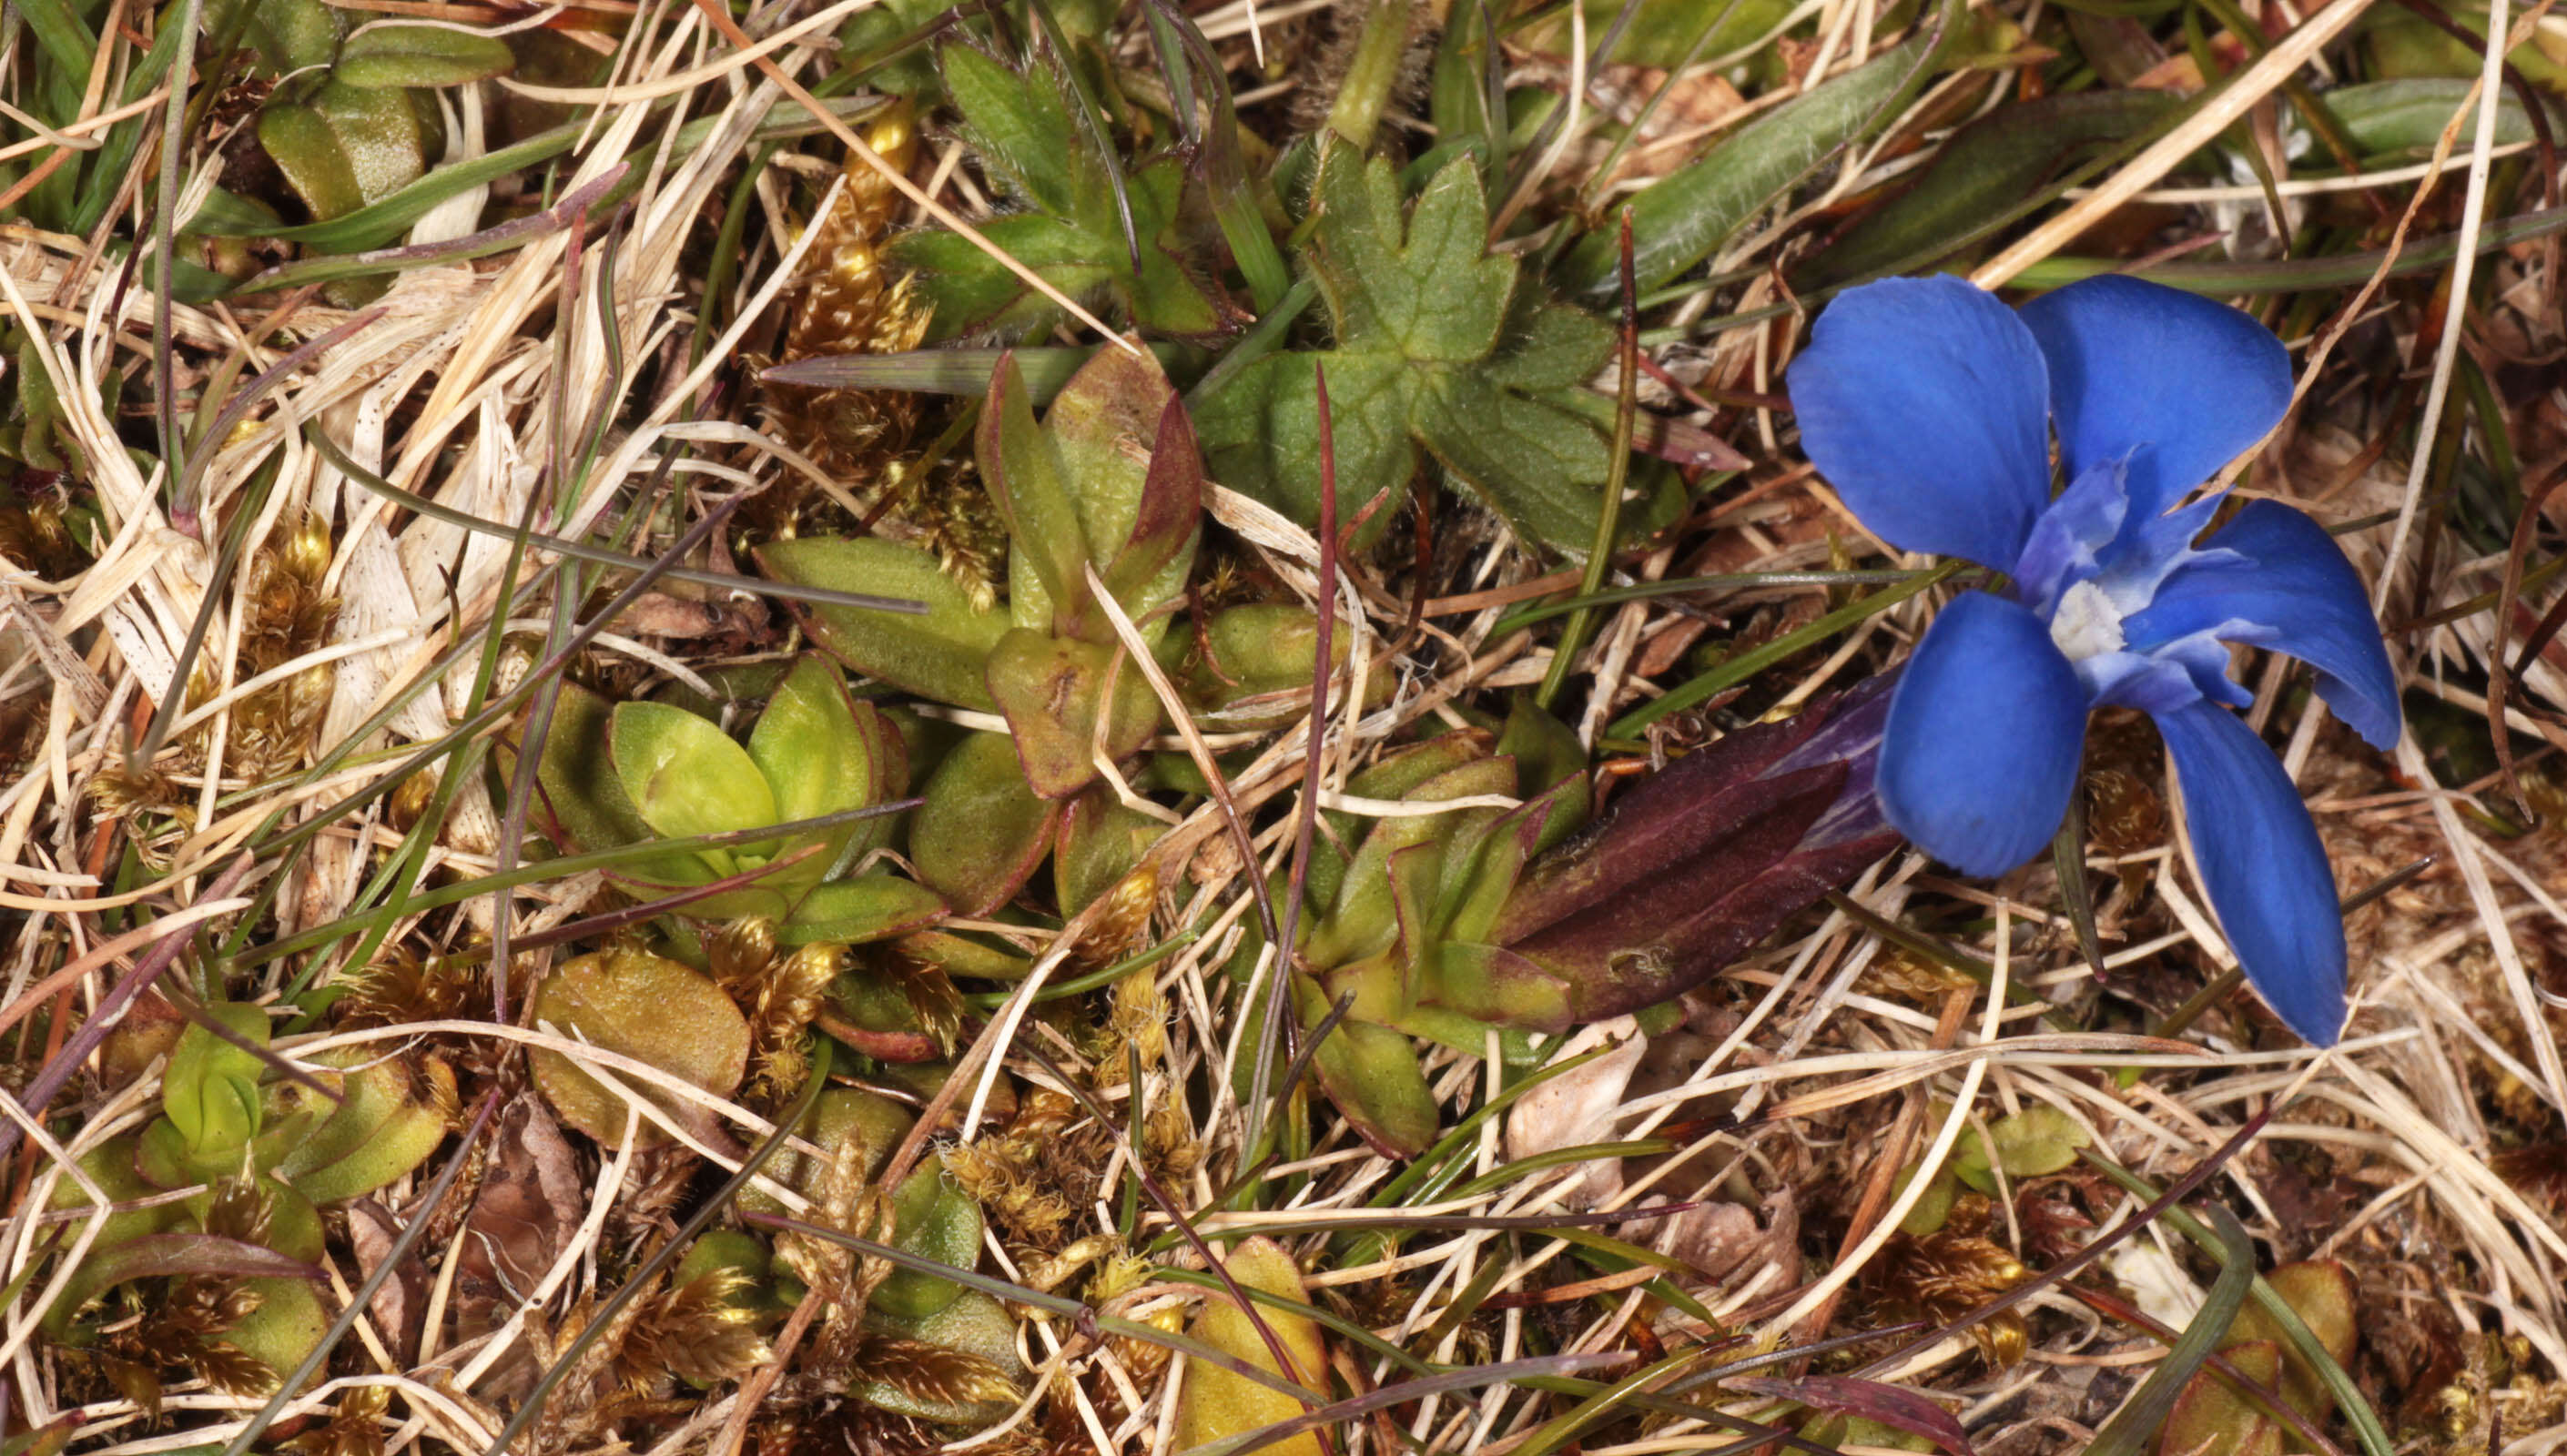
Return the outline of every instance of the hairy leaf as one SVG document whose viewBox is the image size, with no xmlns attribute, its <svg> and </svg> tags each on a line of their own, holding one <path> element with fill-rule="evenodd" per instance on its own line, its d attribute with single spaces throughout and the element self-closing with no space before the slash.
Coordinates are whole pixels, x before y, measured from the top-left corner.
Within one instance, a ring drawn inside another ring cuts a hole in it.
<svg viewBox="0 0 2567 1456">
<path fill-rule="evenodd" d="M 1023 75 L 967 44 L 945 46 L 938 58 L 949 95 L 964 118 L 964 128 L 992 179 L 1028 210 L 983 224 L 987 238 L 1072 298 L 1102 290 L 1111 295 L 1136 327 L 1153 334 L 1186 338 L 1217 337 L 1233 328 L 1232 309 L 1219 291 L 1200 277 L 1188 230 L 1179 217 L 1188 175 L 1181 159 L 1166 155 L 1116 176 L 1113 162 L 1078 119 L 1071 81 L 1050 52 Z M 934 307 L 929 343 L 977 333 L 1036 334 L 1063 316 L 1057 305 L 966 237 L 938 229 L 897 238 L 889 250 L 894 261 L 919 271 L 925 296 Z M 1122 218 L 1128 205 L 1133 232 L 1127 236 Z"/>
<path fill-rule="evenodd" d="M 1636 284 L 1642 291 L 1661 287 L 1709 256 L 1744 225 L 1860 131 L 1883 106 L 1897 95 L 1929 51 L 1922 37 L 1886 51 L 1857 68 L 1817 87 L 1714 142 L 1703 156 L 1642 189 L 1629 200 Z M 1572 294 L 1602 294 L 1614 287 L 1619 256 L 1618 227 L 1602 227 L 1587 235 L 1563 261 L 1560 279 Z"/>
<path fill-rule="evenodd" d="M 1376 541 L 1393 516 L 1377 504 L 1406 488 L 1422 452 L 1486 499 L 1527 539 L 1558 551 L 1582 553 L 1591 547 L 1607 457 L 1606 439 L 1580 402 L 1583 383 L 1601 367 L 1612 346 L 1609 328 L 1591 316 L 1548 301 L 1540 288 L 1519 277 L 1517 260 L 1487 252 L 1488 209 L 1478 169 L 1465 157 L 1436 172 L 1404 220 L 1391 164 L 1332 143 L 1321 152 L 1313 201 L 1314 224 L 1302 259 L 1327 305 L 1336 346 L 1325 354 L 1278 353 L 1243 368 L 1199 404 L 1195 421 L 1212 475 L 1308 525 L 1316 522 L 1321 489 L 1315 368 L 1326 375 L 1340 520 L 1371 513 L 1354 537 L 1358 547 Z M 1663 521 L 1673 502 L 1655 499 L 1622 515 L 1627 529 L 1644 533 Z"/>
<path fill-rule="evenodd" d="M 2178 99 L 2164 92 L 2141 90 L 2113 90 L 2052 97 L 2005 107 L 1954 133 L 1912 184 L 1856 221 L 1800 269 L 1795 281 L 1805 291 L 1868 277 L 1919 258 L 1937 247 L 1962 247 L 1976 228 L 2048 181 L 2097 146 L 2138 134 L 2179 105 Z"/>
</svg>

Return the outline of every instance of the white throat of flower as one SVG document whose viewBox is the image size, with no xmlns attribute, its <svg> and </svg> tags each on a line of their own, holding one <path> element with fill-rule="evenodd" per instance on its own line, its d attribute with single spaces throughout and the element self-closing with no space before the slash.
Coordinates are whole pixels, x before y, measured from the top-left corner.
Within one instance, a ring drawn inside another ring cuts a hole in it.
<svg viewBox="0 0 2567 1456">
<path fill-rule="evenodd" d="M 2125 645 L 2122 609 L 2094 580 L 2077 582 L 2064 593 L 2049 626 L 2053 642 L 2072 663 L 2122 649 Z"/>
</svg>

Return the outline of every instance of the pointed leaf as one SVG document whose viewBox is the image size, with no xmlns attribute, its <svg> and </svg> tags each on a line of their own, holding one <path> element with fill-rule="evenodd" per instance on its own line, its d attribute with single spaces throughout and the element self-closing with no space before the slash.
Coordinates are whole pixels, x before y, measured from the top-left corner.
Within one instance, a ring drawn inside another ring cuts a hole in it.
<svg viewBox="0 0 2567 1456">
<path fill-rule="evenodd" d="M 1064 140 L 1070 128 L 1066 103 L 1058 87 L 1031 80 L 970 45 L 956 44 L 941 48 L 938 59 L 947 94 L 963 118 L 965 128 L 983 165 L 1006 192 L 1049 213 L 1068 213 L 1074 202 Z"/>
<path fill-rule="evenodd" d="M 1326 368 L 1339 510 L 1366 520 L 1352 544 L 1370 546 L 1392 517 L 1372 503 L 1407 490 L 1422 445 L 1451 476 L 1479 492 L 1527 538 L 1563 553 L 1590 550 L 1608 450 L 1584 383 L 1604 362 L 1612 337 L 1600 320 L 1543 301 L 1540 290 L 1523 284 L 1515 257 L 1488 252 L 1488 210 L 1477 167 L 1465 156 L 1437 170 L 1404 220 L 1393 167 L 1332 143 L 1320 154 L 1306 264 L 1328 307 L 1337 346 L 1326 355 L 1276 355 L 1245 367 L 1196 402 L 1195 421 L 1212 475 L 1308 524 L 1315 522 L 1319 491 L 1314 364 Z M 1675 499 L 1658 491 L 1621 519 L 1634 534 L 1655 529 Z"/>
<path fill-rule="evenodd" d="M 1011 543 L 1009 562 L 1011 610 L 1019 624 L 1030 624 L 1021 607 L 1030 585 L 1037 585 L 1053 623 L 1076 622 L 1086 602 L 1085 570 L 1092 557 L 1064 466 L 1051 438 L 1037 427 L 1023 379 L 1010 355 L 1000 357 L 975 439 L 983 482 L 1005 519 Z"/>
<path fill-rule="evenodd" d="M 1077 380 L 1064 390 L 1052 416 L 1104 582 L 1128 614 L 1145 619 L 1183 593 L 1200 538 L 1205 487 L 1202 462 L 1190 419 L 1153 359 L 1135 360 L 1119 351 L 1101 350 L 1096 359 L 1114 358 L 1125 382 L 1110 412 L 1092 417 L 1094 424 L 1112 420 L 1126 427 L 1101 440 L 1070 426 L 1090 422 L 1061 412 L 1084 401 Z M 1147 440 L 1147 469 L 1135 473 L 1128 462 Z"/>
<path fill-rule="evenodd" d="M 1484 944 L 1448 942 L 1435 947 L 1429 1004 L 1484 1022 L 1559 1035 L 1571 1025 L 1569 991 L 1561 979 L 1512 951 Z"/>
<path fill-rule="evenodd" d="M 1882 107 L 1899 94 L 1930 48 L 1931 38 L 1920 38 L 1886 51 L 1861 66 L 1814 88 L 1714 143 L 1704 156 L 1662 177 L 1630 198 L 1636 284 L 1644 292 L 1664 285 L 1705 258 L 1779 196 L 1862 130 Z M 1562 263 L 1564 287 L 1575 294 L 1604 294 L 1616 285 L 1619 256 L 1618 231 L 1608 226 L 1588 234 Z"/>
<path fill-rule="evenodd" d="M 2174 95 L 2160 91 L 2114 89 L 2052 97 L 2006 106 L 1955 132 L 1911 184 L 1858 219 L 1800 268 L 1794 282 L 1807 290 L 1871 276 L 1913 262 L 1939 246 L 1957 247 L 1985 222 L 2018 203 L 2096 147 L 2137 134 L 2180 103 Z M 2342 93 L 2330 92 L 2330 106 Z"/>
<path fill-rule="evenodd" d="M 930 229 L 894 238 L 885 251 L 894 264 L 914 270 L 933 312 L 925 343 L 938 344 L 964 336 L 996 334 L 1008 339 L 1033 335 L 1061 315 L 1057 305 L 972 240 L 951 232 Z M 985 238 L 1072 298 L 1088 296 L 1108 286 L 1129 263 L 1118 265 L 1101 241 L 1069 222 L 1039 212 L 996 217 L 978 225 Z"/>
</svg>

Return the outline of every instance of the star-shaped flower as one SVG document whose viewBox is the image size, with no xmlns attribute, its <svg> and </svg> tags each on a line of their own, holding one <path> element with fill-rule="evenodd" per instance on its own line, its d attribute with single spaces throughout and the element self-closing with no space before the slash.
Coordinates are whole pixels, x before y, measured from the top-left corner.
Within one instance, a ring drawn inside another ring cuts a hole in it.
<svg viewBox="0 0 2567 1456">
<path fill-rule="evenodd" d="M 2314 1045 L 2333 1045 L 2344 1023 L 2346 954 L 2334 877 L 2299 793 L 2264 742 L 2230 710 L 2253 699 L 2228 676 L 2231 643 L 2281 650 L 2314 666 L 2318 693 L 2367 741 L 2388 750 L 2401 734 L 2396 679 L 2360 579 L 2322 527 L 2288 506 L 2255 500 L 2195 545 L 2226 493 L 2182 499 L 2279 422 L 2293 389 L 2288 354 L 2269 331 L 2239 311 L 2158 285 L 2108 275 L 2045 294 L 2017 312 L 1956 277 L 1886 280 L 1848 292 L 1829 308 L 1787 377 L 1808 456 L 1866 527 L 1900 550 L 1960 557 L 2006 575 L 2004 592 L 1964 594 L 1938 615 L 1899 675 L 1876 780 L 1888 821 L 1922 849 L 1969 874 L 1997 874 L 2030 859 L 2055 836 L 2077 785 L 2088 713 L 2100 706 L 2138 707 L 2155 720 L 2176 769 L 2189 831 L 2208 895 L 2249 979 L 2292 1030 Z M 2065 488 L 2053 492 L 2053 427 Z"/>
</svg>

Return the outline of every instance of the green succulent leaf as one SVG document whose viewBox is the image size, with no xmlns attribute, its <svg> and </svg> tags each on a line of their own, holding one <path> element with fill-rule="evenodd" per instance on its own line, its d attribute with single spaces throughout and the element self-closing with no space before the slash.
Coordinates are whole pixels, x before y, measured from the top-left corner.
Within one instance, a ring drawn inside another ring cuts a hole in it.
<svg viewBox="0 0 2567 1456">
<path fill-rule="evenodd" d="M 763 574 L 792 584 L 896 596 L 926 604 L 925 614 L 892 613 L 826 606 L 795 608 L 806 629 L 822 646 L 859 673 L 934 700 L 987 711 L 997 709 L 983 679 L 984 663 L 1009 622 L 1007 615 L 978 602 L 925 552 L 873 538 L 802 538 L 771 542 L 754 553 Z"/>
<path fill-rule="evenodd" d="M 245 1288 L 257 1297 L 257 1309 L 222 1333 L 221 1340 L 268 1367 L 280 1383 L 319 1343 L 331 1322 L 331 1311 L 323 1305 L 313 1282 L 303 1279 L 264 1278 L 247 1281 Z"/>
<path fill-rule="evenodd" d="M 951 44 L 939 54 L 946 88 L 990 176 L 1027 211 L 984 224 L 984 235 L 1067 296 L 1107 292 L 1136 326 L 1154 335 L 1206 339 L 1231 331 L 1233 309 L 1197 268 L 1190 234 L 1179 218 L 1188 176 L 1182 159 L 1166 155 L 1123 172 L 1118 185 L 1113 160 L 1075 114 L 1079 105 L 1067 76 L 1050 52 L 1024 75 L 969 45 Z M 1038 333 L 1063 316 L 1057 305 L 966 237 L 930 230 L 894 240 L 892 259 L 921 273 L 924 296 L 935 306 L 928 342 L 993 331 L 1013 335 Z M 1124 208 L 1128 207 L 1132 232 L 1124 232 Z"/>
<path fill-rule="evenodd" d="M 304 102 L 276 101 L 262 111 L 257 124 L 260 142 L 317 221 L 328 221 L 385 198 L 425 174 L 429 140 L 407 92 L 399 89 L 365 89 L 333 78 L 321 81 Z"/>
<path fill-rule="evenodd" d="M 1330 402 L 1340 519 L 1350 519 L 1407 484 L 1423 451 L 1489 502 L 1528 540 L 1569 554 L 1590 550 L 1608 458 L 1607 443 L 1580 395 L 1611 350 L 1611 333 L 1599 319 L 1548 301 L 1513 259 L 1487 250 L 1488 209 L 1478 170 L 1468 157 L 1455 160 L 1433 175 L 1403 224 L 1395 170 L 1333 143 L 1321 151 L 1305 265 L 1319 287 L 1333 326 L 1335 349 L 1321 355 L 1280 353 L 1249 365 L 1198 404 L 1195 422 L 1212 475 L 1308 525 L 1317 520 L 1321 484 L 1315 366 L 1324 369 Z M 1673 502 L 1656 500 L 1623 514 L 1628 529 L 1644 533 L 1664 521 Z M 1355 537 L 1359 547 L 1378 539 L 1393 513 L 1376 509 Z"/>
<path fill-rule="evenodd" d="M 1447 869 L 1462 870 L 1469 862 L 1468 839 L 1484 832 L 1500 811 L 1479 808 L 1382 819 L 1364 836 L 1333 901 L 1302 947 L 1303 957 L 1318 968 L 1347 964 L 1378 954 L 1404 933 L 1413 945 L 1430 936 Z M 1514 764 L 1504 759 L 1473 757 L 1421 781 L 1397 797 L 1418 803 L 1512 793 L 1516 778 Z"/>
<path fill-rule="evenodd" d="M 127 1134 L 101 1144 L 77 1160 L 81 1168 L 112 1204 L 136 1204 L 163 1190 L 143 1177 L 137 1167 L 139 1134 Z M 107 1214 L 91 1247 L 94 1257 L 143 1235 L 167 1231 L 184 1213 L 176 1205 L 164 1203 Z M 94 1206 L 80 1182 L 67 1176 L 56 1183 L 49 1205 L 55 1211 L 79 1210 Z M 69 1225 L 77 1236 L 85 1221 Z"/>
<path fill-rule="evenodd" d="M 257 1055 L 191 1021 L 173 1049 L 163 1080 L 163 1122 L 173 1131 L 186 1167 L 237 1171 L 240 1151 L 259 1135 L 264 1115 L 257 1086 L 265 1065 Z M 266 1015 L 258 1007 L 220 1002 L 203 1008 L 208 1016 L 254 1047 L 265 1047 L 270 1039 Z"/>
<path fill-rule="evenodd" d="M 331 63 L 346 27 L 341 12 L 319 0 L 237 0 L 248 7 L 248 15 L 240 18 L 236 5 L 208 11 L 204 24 L 208 34 L 219 34 L 237 18 L 243 25 L 241 34 L 257 54 L 261 68 L 271 76 L 281 76 Z"/>
<path fill-rule="evenodd" d="M 371 25 L 347 38 L 331 75 L 339 82 L 359 89 L 435 88 L 458 86 L 503 75 L 514 69 L 514 57 L 504 42 L 494 37 L 447 25 L 394 22 Z"/>
<path fill-rule="evenodd" d="M 2265 1278 L 2276 1294 L 2308 1327 L 2339 1367 L 2351 1363 L 2359 1336 L 2361 1304 L 2354 1281 L 2345 1266 L 2333 1261 L 2309 1261 L 2280 1266 Z M 2229 1352 L 2243 1342 L 2270 1342 L 2281 1354 L 2280 1380 L 2271 1381 L 2297 1411 L 2314 1421 L 2324 1422 L 2333 1412 L 2336 1402 L 2313 1364 L 2291 1342 L 2278 1321 L 2257 1302 L 2249 1302 L 2238 1314 L 2227 1335 Z"/>
<path fill-rule="evenodd" d="M 1100 741 L 1109 758 L 1122 758 L 1140 749 L 1159 721 L 1159 703 L 1141 672 L 1127 661 L 1114 668 L 1121 649 L 1017 628 L 1002 636 L 990 657 L 988 678 L 992 694 L 1008 720 L 1026 786 L 1042 799 L 1060 799 L 1076 793 L 1098 778 L 1093 755 Z"/>
<path fill-rule="evenodd" d="M 598 1048 L 632 1058 L 722 1097 L 736 1091 L 745 1073 L 751 1032 L 737 1008 L 711 979 L 676 961 L 620 949 L 577 957 L 558 968 L 537 989 L 533 1009 L 537 1019 Z M 625 1098 L 580 1069 L 567 1055 L 538 1047 L 529 1053 L 534 1081 L 563 1121 L 612 1147 L 621 1140 L 627 1119 Z M 667 1092 L 619 1076 L 617 1081 L 661 1107 L 682 1127 L 706 1124 L 704 1110 Z M 639 1121 L 636 1140 L 647 1147 L 664 1143 L 668 1137 L 647 1116 Z"/>
<path fill-rule="evenodd" d="M 1009 536 L 1010 615 L 1018 627 L 1039 626 L 1055 629 L 1080 620 L 1088 597 L 1085 571 L 1092 558 L 1079 511 L 1053 438 L 1036 425 L 1022 376 L 1009 356 L 1000 358 L 976 437 L 978 461 L 986 487 L 1005 520 Z"/>
<path fill-rule="evenodd" d="M 1312 1071 L 1330 1098 L 1368 1144 L 1388 1156 L 1407 1158 L 1422 1153 L 1442 1130 L 1441 1112 L 1424 1078 L 1415 1046 L 1406 1033 L 1348 1017 L 1317 1045 L 1311 1061 Z M 1327 1013 L 1316 989 L 1305 981 L 1295 988 L 1305 1026 L 1314 1027 Z"/>
<path fill-rule="evenodd" d="M 2001 1170 L 2007 1178 L 2025 1178 L 2057 1172 L 2075 1164 L 2078 1150 L 2091 1144 L 2091 1134 L 2073 1116 L 2047 1104 L 2036 1104 L 1989 1125 L 1985 1138 L 1972 1131 L 1961 1139 L 1951 1158 L 1950 1170 L 1964 1185 L 1993 1196 L 2000 1188 L 1995 1173 Z"/>
<path fill-rule="evenodd" d="M 385 1063 L 362 1067 L 337 1079 L 342 1100 L 310 1136 L 300 1140 L 276 1163 L 275 1174 L 301 1197 L 316 1205 L 342 1202 L 392 1184 L 422 1166 L 441 1142 L 447 1129 L 440 1113 L 412 1095 L 409 1078 L 397 1065 Z"/>
<path fill-rule="evenodd" d="M 794 1131 L 828 1155 L 810 1157 L 787 1146 L 771 1159 L 767 1171 L 780 1183 L 805 1194 L 818 1193 L 842 1157 L 854 1176 L 870 1181 L 878 1175 L 916 1119 L 911 1111 L 886 1096 L 864 1090 L 834 1089 L 824 1092 Z M 739 1204 L 744 1211 L 769 1215 L 786 1214 L 786 1206 L 753 1185 L 740 1191 Z"/>
<path fill-rule="evenodd" d="M 776 822 L 803 820 L 884 803 L 907 791 L 907 750 L 898 728 L 879 707 L 852 699 L 837 668 L 824 656 L 810 652 L 801 657 L 771 695 L 749 737 L 747 752 L 773 796 Z M 890 831 L 890 816 L 853 824 L 820 838 L 828 851 L 795 868 L 814 882 L 886 842 Z M 787 848 L 808 842 L 794 839 Z"/>
<path fill-rule="evenodd" d="M 1191 1450 L 1290 1419 L 1325 1399 L 1325 1349 L 1320 1326 L 1306 1315 L 1262 1304 L 1251 1313 L 1225 1293 L 1209 1297 L 1190 1334 L 1223 1354 L 1270 1373 L 1284 1376 L 1311 1393 L 1310 1403 L 1225 1368 L 1199 1362 L 1189 1366 L 1179 1399 L 1173 1448 Z M 1228 1252 L 1223 1269 L 1243 1288 L 1304 1305 L 1310 1300 L 1295 1265 L 1284 1248 L 1263 1237 L 1252 1237 Z M 1261 1448 L 1277 1456 L 1318 1456 L 1323 1449 L 1315 1433 L 1303 1432 Z M 1292 1366 L 1287 1372 L 1277 1358 L 1277 1345 Z"/>
<path fill-rule="evenodd" d="M 188 1276 L 273 1278 L 294 1283 L 321 1278 L 319 1269 L 266 1248 L 237 1239 L 192 1233 L 165 1233 L 137 1238 L 107 1253 L 94 1252 L 81 1266 L 50 1315 L 58 1335 L 81 1306 L 114 1286 L 140 1279 Z"/>
<path fill-rule="evenodd" d="M 366 203 L 352 160 L 328 118 L 313 106 L 279 102 L 264 109 L 256 120 L 259 143 L 316 220 L 328 220 L 354 211 Z"/>
<path fill-rule="evenodd" d="M 569 848 L 592 850 L 638 842 L 651 833 L 625 792 L 609 755 L 601 751 L 608 742 L 614 705 L 605 697 L 573 682 L 561 683 L 538 763 L 539 804 L 557 841 Z"/>
<path fill-rule="evenodd" d="M 1058 803 L 1039 798 L 1028 787 L 1013 745 L 1005 735 L 975 732 L 948 753 L 926 785 L 911 828 L 911 857 L 922 879 L 961 914 L 981 915 L 1005 902 L 1036 868 L 1050 849 L 1058 812 Z"/>
<path fill-rule="evenodd" d="M 935 1314 L 915 1321 L 875 1309 L 865 1319 L 868 1331 L 919 1349 L 925 1358 L 909 1361 L 919 1375 L 932 1363 L 935 1378 L 902 1379 L 873 1369 L 852 1371 L 846 1393 L 881 1409 L 939 1424 L 985 1426 L 1003 1417 L 1018 1400 L 1024 1369 L 1016 1354 L 1017 1321 L 998 1301 L 978 1291 L 967 1291 Z"/>
<path fill-rule="evenodd" d="M 972 1270 L 978 1263 L 983 1232 L 982 1207 L 948 1180 L 940 1157 L 924 1159 L 894 1194 L 893 1209 L 896 1247 L 957 1269 Z M 874 1292 L 870 1307 L 898 1319 L 921 1320 L 941 1312 L 964 1293 L 962 1285 L 909 1268 L 895 1269 Z"/>
<path fill-rule="evenodd" d="M 2176 1398 L 2159 1433 L 2155 1450 L 2162 1456 L 2284 1456 L 2284 1429 L 2240 1388 L 2212 1370 L 2195 1373 Z M 2220 1352 L 2242 1374 L 2270 1387 L 2280 1371 L 2280 1346 L 2267 1338 L 2228 1343 Z"/>
<path fill-rule="evenodd" d="M 1065 808 L 1053 864 L 1056 899 L 1064 914 L 1075 914 L 1100 895 L 1109 892 L 1140 864 L 1167 828 L 1162 822 L 1123 804 L 1101 783 L 1076 796 Z"/>
<path fill-rule="evenodd" d="M 1146 352 L 1100 348 L 1054 397 L 1044 424 L 1061 464 L 1087 552 L 1115 599 L 1150 634 L 1159 628 L 1147 619 L 1183 593 L 1200 538 L 1205 482 L 1202 462 L 1190 421 L 1156 357 Z M 1099 622 L 1089 630 L 1096 640 L 1109 640 L 1110 634 Z"/>
<path fill-rule="evenodd" d="M 712 722 L 680 708 L 655 702 L 626 702 L 613 708 L 609 738 L 610 751 L 622 788 L 645 823 L 659 835 L 680 838 L 752 829 L 777 822 L 777 800 L 752 757 Z"/>
<path fill-rule="evenodd" d="M 1317 617 L 1305 607 L 1284 604 L 1251 604 L 1222 609 L 1205 622 L 1196 657 L 1189 663 L 1185 687 L 1201 726 L 1262 731 L 1298 721 L 1307 711 L 1317 647 Z M 1379 663 L 1364 684 L 1367 709 L 1384 701 L 1392 680 Z M 1336 631 L 1330 641 L 1330 670 L 1342 669 L 1351 654 L 1351 633 Z"/>
<path fill-rule="evenodd" d="M 778 943 L 792 947 L 824 941 L 845 944 L 865 943 L 910 933 L 934 923 L 945 914 L 945 903 L 934 891 L 890 874 L 867 874 L 820 883 L 802 896 L 778 930 Z"/>
</svg>

